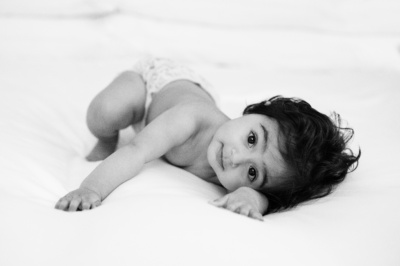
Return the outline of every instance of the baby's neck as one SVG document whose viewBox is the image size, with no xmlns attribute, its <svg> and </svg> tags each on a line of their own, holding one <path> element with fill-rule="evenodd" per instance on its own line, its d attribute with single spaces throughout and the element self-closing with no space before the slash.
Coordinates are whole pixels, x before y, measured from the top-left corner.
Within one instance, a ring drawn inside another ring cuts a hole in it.
<svg viewBox="0 0 400 266">
<path fill-rule="evenodd" d="M 164 157 L 170 163 L 176 166 L 180 167 L 206 181 L 220 185 L 220 183 L 213 169 L 209 163 L 207 158 L 208 148 L 216 132 L 222 124 L 230 120 L 230 119 L 217 108 L 206 108 L 198 111 L 198 113 L 202 114 L 198 120 L 198 132 L 195 134 L 181 145 L 167 152 Z"/>
<path fill-rule="evenodd" d="M 209 163 L 207 158 L 208 148 L 216 132 L 221 125 L 230 120 L 227 116 L 221 112 L 221 113 L 214 116 L 214 120 L 205 127 L 201 134 L 197 135 L 197 141 L 193 142 L 197 144 L 193 146 L 191 151 L 196 154 L 198 154 L 197 158 L 193 162 L 193 164 L 184 169 L 208 182 L 215 183 L 213 184 L 222 185 L 217 177 L 215 172 Z"/>
</svg>

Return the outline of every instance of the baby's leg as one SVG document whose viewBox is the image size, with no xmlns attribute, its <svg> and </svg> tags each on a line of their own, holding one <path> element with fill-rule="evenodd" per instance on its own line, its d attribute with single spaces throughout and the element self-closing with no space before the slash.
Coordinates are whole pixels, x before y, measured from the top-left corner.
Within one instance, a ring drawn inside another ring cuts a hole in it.
<svg viewBox="0 0 400 266">
<path fill-rule="evenodd" d="M 89 161 L 94 161 L 103 160 L 115 151 L 118 140 L 119 130 L 125 128 L 134 123 L 139 121 L 143 118 L 145 111 L 146 90 L 144 82 L 140 75 L 132 71 L 126 71 L 121 74 L 115 79 L 102 91 L 93 99 L 89 106 L 87 113 L 87 123 L 89 130 L 99 139 L 96 145 L 86 158 Z"/>
</svg>

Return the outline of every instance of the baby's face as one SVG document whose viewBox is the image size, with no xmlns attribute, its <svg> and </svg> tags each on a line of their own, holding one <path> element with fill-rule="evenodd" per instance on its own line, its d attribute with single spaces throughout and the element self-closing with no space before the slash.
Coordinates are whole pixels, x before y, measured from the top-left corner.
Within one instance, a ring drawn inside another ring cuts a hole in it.
<svg viewBox="0 0 400 266">
<path fill-rule="evenodd" d="M 286 166 L 279 150 L 278 142 L 279 126 L 277 122 L 273 119 L 263 115 L 254 114 L 250 114 L 227 122 L 218 129 L 214 136 L 207 153 L 208 161 L 215 172 L 220 182 L 227 190 L 232 191 L 240 187 L 244 186 L 259 190 L 277 185 L 285 172 Z"/>
</svg>

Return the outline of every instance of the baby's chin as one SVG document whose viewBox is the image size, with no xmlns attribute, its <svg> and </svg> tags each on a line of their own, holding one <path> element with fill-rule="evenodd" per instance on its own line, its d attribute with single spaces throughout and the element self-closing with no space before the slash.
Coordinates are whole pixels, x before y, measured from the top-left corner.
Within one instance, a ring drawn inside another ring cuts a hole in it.
<svg viewBox="0 0 400 266">
<path fill-rule="evenodd" d="M 208 163 L 216 174 L 218 170 L 216 169 L 215 160 L 215 143 L 213 142 L 211 142 L 208 147 L 207 150 L 207 159 Z"/>
<path fill-rule="evenodd" d="M 233 184 L 228 184 L 230 183 L 225 181 L 227 181 L 227 177 L 225 176 L 226 177 L 219 175 L 221 174 L 216 173 L 216 179 L 220 185 L 226 189 L 227 191 L 231 192 L 235 190 L 230 186 Z"/>
</svg>

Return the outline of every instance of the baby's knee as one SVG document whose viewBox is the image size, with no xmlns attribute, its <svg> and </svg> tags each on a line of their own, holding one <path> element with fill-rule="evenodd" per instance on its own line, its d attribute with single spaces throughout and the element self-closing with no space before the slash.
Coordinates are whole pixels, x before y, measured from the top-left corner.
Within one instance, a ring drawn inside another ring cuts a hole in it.
<svg viewBox="0 0 400 266">
<path fill-rule="evenodd" d="M 96 97 L 89 106 L 87 113 L 86 121 L 89 128 L 92 133 L 100 133 L 103 131 L 113 131 L 117 126 L 119 119 L 120 121 L 119 115 L 120 115 L 117 111 L 117 109 L 113 102 L 107 100 L 102 97 Z"/>
</svg>

